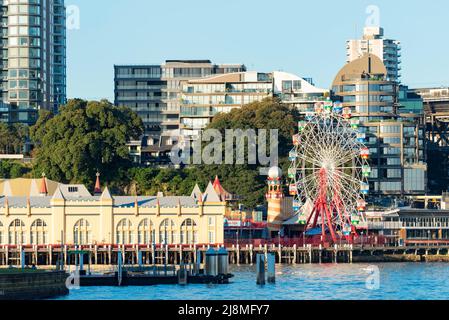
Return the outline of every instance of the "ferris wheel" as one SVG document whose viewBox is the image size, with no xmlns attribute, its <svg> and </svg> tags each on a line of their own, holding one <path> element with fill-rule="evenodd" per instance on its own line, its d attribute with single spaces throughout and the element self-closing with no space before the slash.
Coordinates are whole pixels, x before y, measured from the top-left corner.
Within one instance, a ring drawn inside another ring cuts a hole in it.
<svg viewBox="0 0 449 320">
<path fill-rule="evenodd" d="M 357 234 L 357 230 L 364 227 L 366 223 L 365 218 L 366 203 L 365 197 L 369 192 L 368 178 L 371 174 L 371 169 L 368 163 L 370 152 L 364 143 L 366 138 L 364 133 L 359 132 L 359 119 L 352 117 L 351 108 L 343 108 L 341 103 L 333 103 L 329 101 L 317 103 L 315 107 L 315 111 L 307 114 L 304 121 L 299 122 L 299 133 L 293 137 L 294 147 L 289 155 L 291 163 L 288 174 L 290 180 L 289 193 L 294 197 L 293 206 L 295 212 L 299 218 L 299 223 L 305 226 L 305 232 L 312 229 L 320 230 L 323 237 L 330 234 L 334 243 L 338 238 L 349 237 Z"/>
</svg>

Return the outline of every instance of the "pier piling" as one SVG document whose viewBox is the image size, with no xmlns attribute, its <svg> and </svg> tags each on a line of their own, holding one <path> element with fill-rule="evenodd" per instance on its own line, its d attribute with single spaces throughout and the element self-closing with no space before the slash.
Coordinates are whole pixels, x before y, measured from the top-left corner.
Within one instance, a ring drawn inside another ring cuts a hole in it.
<svg viewBox="0 0 449 320">
<path fill-rule="evenodd" d="M 257 256 L 257 268 L 256 266 L 257 274 L 257 285 L 265 285 L 265 255 L 259 254 Z"/>
<path fill-rule="evenodd" d="M 275 270 L 276 266 L 275 255 L 272 253 L 268 255 L 268 266 L 267 279 L 268 283 L 274 284 L 276 282 L 275 277 Z"/>
</svg>

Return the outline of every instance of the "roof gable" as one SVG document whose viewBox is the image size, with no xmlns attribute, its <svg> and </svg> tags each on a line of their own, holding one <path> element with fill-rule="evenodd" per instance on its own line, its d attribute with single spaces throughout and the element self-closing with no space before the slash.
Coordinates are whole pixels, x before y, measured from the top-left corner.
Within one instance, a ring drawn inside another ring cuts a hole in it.
<svg viewBox="0 0 449 320">
<path fill-rule="evenodd" d="M 209 184 L 203 196 L 203 202 L 222 202 L 221 198 L 220 197 L 216 191 L 212 183 L 210 181 Z"/>
</svg>

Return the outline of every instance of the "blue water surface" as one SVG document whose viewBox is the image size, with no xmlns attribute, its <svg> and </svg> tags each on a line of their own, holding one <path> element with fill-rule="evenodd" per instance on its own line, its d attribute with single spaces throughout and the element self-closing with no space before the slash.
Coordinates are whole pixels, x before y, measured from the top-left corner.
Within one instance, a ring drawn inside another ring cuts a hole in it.
<svg viewBox="0 0 449 320">
<path fill-rule="evenodd" d="M 256 285 L 255 266 L 233 266 L 230 270 L 235 276 L 229 285 L 191 285 L 185 286 L 169 285 L 142 287 L 86 287 L 71 291 L 69 295 L 59 299 L 76 300 L 360 300 L 445 300 L 449 299 L 449 264 L 439 263 L 391 263 L 389 264 L 345 264 L 281 266 L 277 266 L 276 284 L 268 284 L 264 286 Z"/>
</svg>

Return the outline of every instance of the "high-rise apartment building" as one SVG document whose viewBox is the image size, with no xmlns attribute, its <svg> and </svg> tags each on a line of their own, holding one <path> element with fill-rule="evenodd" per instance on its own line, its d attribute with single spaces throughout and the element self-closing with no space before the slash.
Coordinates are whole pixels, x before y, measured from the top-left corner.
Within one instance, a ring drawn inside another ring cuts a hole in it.
<svg viewBox="0 0 449 320">
<path fill-rule="evenodd" d="M 217 114 L 222 113 L 227 113 L 236 108 L 240 108 L 244 105 L 273 96 L 273 85 L 271 75 L 265 73 L 251 72 L 243 72 L 216 76 L 200 79 L 185 81 L 182 86 L 180 122 L 181 124 L 181 135 L 189 139 L 195 140 L 203 129 L 208 125 Z"/>
<path fill-rule="evenodd" d="M 1 91 L 0 114 L 0 121 L 11 123 L 20 123 L 33 124 L 37 119 L 38 109 L 57 111 L 59 106 L 66 103 L 66 14 L 64 0 L 0 0 L 1 42 L 0 87 Z"/>
<path fill-rule="evenodd" d="M 181 125 L 181 135 L 194 141 L 199 134 L 212 120 L 219 113 L 228 113 L 234 109 L 243 107 L 244 105 L 271 97 L 278 97 L 283 102 L 305 113 L 311 110 L 317 101 L 321 101 L 329 96 L 329 90 L 317 88 L 306 80 L 295 75 L 283 72 L 264 73 L 253 71 L 249 72 L 242 72 L 191 80 L 182 82 L 181 105 L 180 121 Z"/>
<path fill-rule="evenodd" d="M 179 126 L 181 82 L 187 80 L 206 77 L 214 75 L 245 71 L 245 66 L 240 64 L 232 65 L 218 65 L 214 64 L 209 60 L 167 60 L 163 65 L 141 65 L 137 66 L 127 65 L 115 65 L 115 104 L 119 106 L 125 106 L 130 108 L 138 113 L 142 119 L 145 127 L 145 133 L 149 138 L 152 145 L 158 145 L 163 149 L 164 137 L 179 135 Z"/>
<path fill-rule="evenodd" d="M 333 92 L 336 99 L 340 100 L 345 108 L 350 108 L 353 119 L 359 126 L 371 155 L 372 174 L 369 180 L 371 193 L 375 195 L 388 195 L 399 196 L 419 194 L 424 194 L 427 190 L 427 166 L 425 160 L 425 127 L 423 123 L 422 109 L 416 107 L 416 101 L 405 95 L 399 95 L 400 89 L 397 83 L 389 79 L 387 75 L 387 69 L 381 59 L 373 54 L 368 54 L 345 65 L 337 75 L 333 83 Z"/>
<path fill-rule="evenodd" d="M 388 39 L 384 39 L 384 30 L 380 27 L 365 27 L 362 39 L 352 40 L 347 40 L 347 61 L 348 63 L 360 58 L 368 53 L 374 54 L 382 60 L 387 70 L 387 76 L 388 80 L 399 82 L 401 76 L 400 72 L 401 68 L 400 63 L 401 51 L 400 42 L 395 40 Z"/>
</svg>

